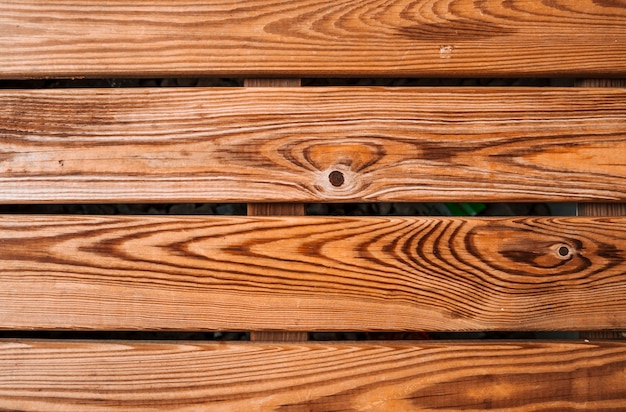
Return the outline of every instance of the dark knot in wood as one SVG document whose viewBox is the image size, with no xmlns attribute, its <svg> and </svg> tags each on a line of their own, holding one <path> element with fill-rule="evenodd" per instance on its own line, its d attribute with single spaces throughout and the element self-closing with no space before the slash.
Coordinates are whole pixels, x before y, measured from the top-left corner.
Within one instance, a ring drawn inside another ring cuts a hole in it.
<svg viewBox="0 0 626 412">
<path fill-rule="evenodd" d="M 345 181 L 343 173 L 339 171 L 332 171 L 329 175 L 329 180 L 332 185 L 336 187 L 343 185 L 344 181 Z"/>
</svg>

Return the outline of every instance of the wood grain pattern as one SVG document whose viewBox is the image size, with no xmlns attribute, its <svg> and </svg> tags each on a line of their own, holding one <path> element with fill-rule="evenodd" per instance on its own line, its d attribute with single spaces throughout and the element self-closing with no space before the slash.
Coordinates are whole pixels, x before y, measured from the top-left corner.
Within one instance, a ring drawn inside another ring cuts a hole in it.
<svg viewBox="0 0 626 412">
<path fill-rule="evenodd" d="M 578 214 L 581 216 L 626 216 L 626 203 L 582 203 L 578 205 Z"/>
<path fill-rule="evenodd" d="M 497 409 L 518 412 L 527 411 L 620 410 L 626 401 L 626 345 L 618 343 L 524 343 L 520 342 L 476 343 L 331 343 L 267 344 L 223 343 L 215 344 L 181 343 L 17 341 L 0 342 L 0 409 L 27 411 L 75 411 L 158 410 L 195 411 L 199 410 L 260 411 L 304 410 L 327 411 L 437 411 Z"/>
<path fill-rule="evenodd" d="M 626 339 L 626 332 L 616 331 L 593 331 L 589 332 L 583 332 L 580 334 L 582 338 L 589 340 L 600 340 L 604 339 L 613 340 L 622 340 Z"/>
<path fill-rule="evenodd" d="M 626 216 L 626 203 L 582 203 L 577 205 L 577 214 L 581 216 Z M 626 87 L 626 79 L 579 79 L 575 84 L 579 87 Z M 593 331 L 591 332 L 583 332 L 580 334 L 581 338 L 592 339 L 626 339 L 626 332 L 614 331 Z"/>
<path fill-rule="evenodd" d="M 578 205 L 578 214 L 581 216 L 626 216 L 626 203 L 585 203 Z M 575 86 L 588 88 L 595 87 L 609 87 L 611 88 L 626 87 L 626 79 L 578 79 Z"/>
<path fill-rule="evenodd" d="M 233 89 L 127 89 L 0 91 L 0 202 L 193 202 L 442 201 L 626 201 L 626 89 L 548 89 L 284 88 L 237 88 Z"/>
<path fill-rule="evenodd" d="M 273 216 L 290 215 L 301 216 L 305 215 L 305 205 L 301 203 L 273 203 L 269 204 L 249 203 L 247 206 L 247 214 L 250 216 Z M 272 331 L 250 331 L 250 341 L 281 342 L 302 342 L 308 340 L 308 333 L 304 331 L 298 332 Z M 301 79 L 244 79 L 244 87 L 297 87 L 301 86 Z"/>
<path fill-rule="evenodd" d="M 305 205 L 301 203 L 252 203 L 247 205 L 248 213 L 249 216 L 305 216 Z M 308 332 L 304 331 L 250 331 L 250 340 L 254 342 L 303 342 L 308 340 Z"/>
<path fill-rule="evenodd" d="M 623 329 L 626 321 L 626 218 L 410 218 L 266 217 L 35 216 L 8 215 L 0 218 L 0 329 L 205 330 L 327 331 L 332 330 L 576 330 Z"/>
<path fill-rule="evenodd" d="M 282 79 L 280 78 L 248 78 L 244 80 L 244 87 L 297 87 L 301 86 L 301 79 L 297 78 Z"/>
<path fill-rule="evenodd" d="M 0 6 L 0 48 L 2 55 L 0 77 L 12 78 L 88 76 L 92 77 L 131 76 L 155 77 L 179 75 L 222 75 L 246 77 L 377 76 L 526 76 L 530 75 L 573 76 L 626 75 L 626 7 L 618 1 L 568 0 L 546 2 L 540 0 L 486 1 L 454 0 L 371 0 L 297 0 L 286 2 L 259 0 L 112 1 L 66 0 L 55 1 L 31 0 L 27 1 L 4 1 Z"/>
<path fill-rule="evenodd" d="M 252 203 L 247 205 L 248 213 L 249 216 L 305 216 L 305 205 L 301 203 Z M 305 331 L 290 332 L 284 331 L 250 331 L 250 340 L 256 342 L 303 342 L 308 340 L 308 333 Z"/>
<path fill-rule="evenodd" d="M 305 204 L 301 203 L 249 203 L 247 206 L 247 214 L 250 216 L 305 216 Z"/>
<path fill-rule="evenodd" d="M 250 331 L 250 341 L 255 342 L 306 342 L 308 339 L 308 332 L 304 331 Z"/>
</svg>

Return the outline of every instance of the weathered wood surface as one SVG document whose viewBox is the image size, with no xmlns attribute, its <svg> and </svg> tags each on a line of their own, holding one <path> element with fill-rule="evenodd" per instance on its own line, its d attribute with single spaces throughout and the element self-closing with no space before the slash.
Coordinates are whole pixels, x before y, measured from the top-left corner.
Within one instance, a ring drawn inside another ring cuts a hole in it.
<svg viewBox="0 0 626 412">
<path fill-rule="evenodd" d="M 498 409 L 512 411 L 620 410 L 626 401 L 626 345 L 614 342 L 584 343 L 425 343 L 308 343 L 286 344 L 218 343 L 214 344 L 178 343 L 31 341 L 5 341 L 0 342 L 0 409 L 30 411 L 182 410 L 186 411 L 209 410 L 249 411 L 292 410 L 434 411 Z"/>
<path fill-rule="evenodd" d="M 240 88 L 232 89 L 127 89 L 0 91 L 0 202 L 136 202 L 235 201 L 242 202 L 382 201 L 626 201 L 626 89 L 547 89 L 283 88 Z"/>
<path fill-rule="evenodd" d="M 490 76 L 567 75 L 571 76 L 622 75 L 626 74 L 626 6 L 618 1 L 569 0 L 547 2 L 539 0 L 483 1 L 376 0 L 367 2 L 356 0 L 302 0 L 275 2 L 258 0 L 200 1 L 107 1 L 69 0 L 50 2 L 39 0 L 23 1 L 3 1 L 0 5 L 0 48 L 2 55 L 0 77 L 13 78 L 83 76 L 100 77 L 121 76 L 224 75 L 246 77 L 264 76 L 297 77 L 348 75 L 357 76 Z"/>
<path fill-rule="evenodd" d="M 574 330 L 623 329 L 626 322 L 626 218 L 392 218 L 286 217 L 21 216 L 1 216 L 0 222 L 0 329 L 193 330 L 323 330 Z"/>
</svg>

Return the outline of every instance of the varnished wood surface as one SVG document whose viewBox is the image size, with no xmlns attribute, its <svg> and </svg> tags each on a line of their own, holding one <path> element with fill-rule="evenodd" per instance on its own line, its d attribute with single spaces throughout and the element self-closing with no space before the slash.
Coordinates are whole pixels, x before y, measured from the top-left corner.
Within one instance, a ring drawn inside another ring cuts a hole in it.
<svg viewBox="0 0 626 412">
<path fill-rule="evenodd" d="M 239 88 L 231 89 L 127 89 L 0 91 L 0 202 L 172 202 L 233 201 L 237 202 L 394 201 L 611 201 L 626 200 L 626 89 L 550 89 L 282 88 Z"/>
<path fill-rule="evenodd" d="M 513 342 L 481 343 L 374 342 L 271 344 L 157 342 L 153 343 L 127 342 L 9 341 L 0 342 L 0 409 L 27 411 L 72 411 L 161 410 L 188 411 L 209 410 L 254 411 L 310 410 L 319 411 L 439 411 L 495 409 L 520 412 L 527 411 L 620 410 L 626 401 L 624 378 L 626 366 L 626 344 L 605 342 L 537 343 Z"/>
<path fill-rule="evenodd" d="M 369 76 L 522 76 L 535 75 L 568 76 L 622 75 L 626 74 L 626 7 L 618 1 L 568 0 L 548 2 L 538 0 L 484 1 L 377 0 L 365 2 L 358 0 L 299 0 L 284 2 L 258 0 L 198 1 L 106 1 L 71 0 L 55 1 L 3 1 L 0 7 L 0 45 L 2 60 L 0 77 L 8 78 L 88 76 L 92 77 L 133 76 L 154 77 L 180 75 L 222 75 L 246 77 Z"/>
<path fill-rule="evenodd" d="M 626 323 L 626 218 L 402 218 L 278 217 L 30 216 L 1 216 L 0 225 L 0 328 L 18 329 L 179 330 L 262 330 L 266 331 L 359 330 L 620 330 Z"/>
</svg>

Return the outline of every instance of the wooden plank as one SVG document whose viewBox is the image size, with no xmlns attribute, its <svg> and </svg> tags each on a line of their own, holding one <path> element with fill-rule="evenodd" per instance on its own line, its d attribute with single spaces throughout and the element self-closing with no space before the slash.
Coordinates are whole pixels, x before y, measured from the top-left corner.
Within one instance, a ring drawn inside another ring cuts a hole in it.
<svg viewBox="0 0 626 412">
<path fill-rule="evenodd" d="M 589 332 L 582 332 L 580 336 L 588 340 L 593 339 L 593 340 L 608 339 L 613 340 L 617 339 L 622 340 L 626 339 L 626 332 L 614 331 L 593 331 Z"/>
<path fill-rule="evenodd" d="M 305 216 L 305 205 L 301 203 L 249 203 L 247 206 L 247 214 L 250 216 L 271 216 L 275 215 L 280 216 Z M 300 342 L 308 340 L 308 333 L 305 331 L 294 332 L 276 331 L 250 331 L 250 341 L 283 342 Z M 244 87 L 297 87 L 301 86 L 301 79 L 244 79 Z"/>
<path fill-rule="evenodd" d="M 583 216 L 626 216 L 626 203 L 582 203 L 577 205 L 578 207 L 578 215 Z"/>
<path fill-rule="evenodd" d="M 577 214 L 580 216 L 626 216 L 626 203 L 582 203 L 577 205 Z M 626 79 L 579 79 L 576 84 L 579 87 L 626 87 Z M 626 332 L 614 331 L 593 331 L 591 332 L 585 332 L 581 333 L 581 337 L 589 339 L 626 339 Z"/>
<path fill-rule="evenodd" d="M 0 329 L 188 330 L 337 331 L 354 330 L 580 330 L 623 329 L 626 324 L 626 218 L 529 217 L 523 218 L 268 217 L 63 216 L 1 216 L 0 222 Z"/>
<path fill-rule="evenodd" d="M 127 89 L 0 91 L 0 201 L 7 203 L 70 202 L 179 202 L 454 201 L 626 201 L 626 89 L 538 89 L 294 88 L 235 88 L 231 89 Z"/>
<path fill-rule="evenodd" d="M 584 203 L 578 205 L 578 214 L 581 216 L 626 216 L 626 203 Z M 579 87 L 584 87 L 588 88 L 595 87 L 604 87 L 617 88 L 619 87 L 626 88 L 626 79 L 579 79 L 576 84 Z"/>
<path fill-rule="evenodd" d="M 257 342 L 304 342 L 308 340 L 308 332 L 304 331 L 250 331 L 250 341 Z"/>
<path fill-rule="evenodd" d="M 244 87 L 297 87 L 301 86 L 301 79 L 297 78 L 282 79 L 268 78 L 254 78 L 252 79 L 244 79 Z"/>
<path fill-rule="evenodd" d="M 305 205 L 301 203 L 250 203 L 247 206 L 249 216 L 305 216 Z M 304 331 L 250 331 L 250 340 L 254 342 L 303 342 L 308 340 L 308 332 Z"/>
<path fill-rule="evenodd" d="M 376 342 L 271 344 L 171 342 L 146 343 L 125 341 L 120 342 L 16 341 L 5 340 L 0 343 L 0 408 L 8 410 L 35 411 L 95 411 L 163 409 L 190 410 L 218 409 L 223 410 L 371 410 L 392 411 L 476 410 L 493 409 L 515 411 L 542 410 L 619 410 L 626 401 L 626 344 L 611 342 L 583 343 L 545 343 L 508 342 L 486 343 L 400 343 Z"/>
<path fill-rule="evenodd" d="M 52 3 L 39 0 L 1 2 L 0 7 L 0 48 L 3 52 L 0 77 L 13 78 L 87 76 L 91 77 L 130 76 L 152 77 L 190 75 L 196 76 L 221 75 L 245 77 L 378 76 L 482 76 L 575 76 L 626 75 L 626 8 L 620 2 L 585 0 L 568 0 L 549 2 L 539 0 L 431 2 L 427 0 L 361 1 L 301 0 L 274 2 L 258 0 L 230 1 L 113 1 L 65 0 Z"/>
</svg>

